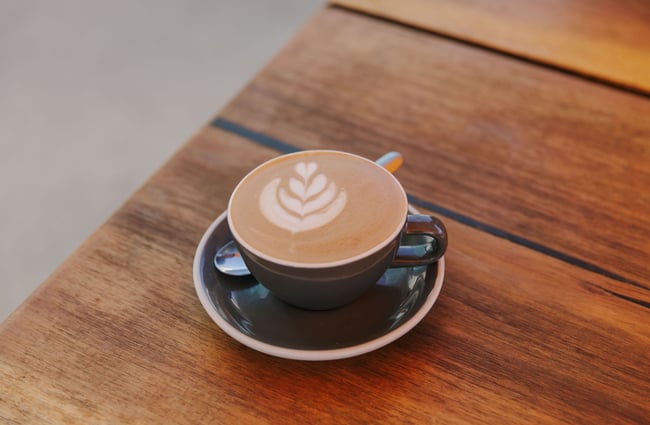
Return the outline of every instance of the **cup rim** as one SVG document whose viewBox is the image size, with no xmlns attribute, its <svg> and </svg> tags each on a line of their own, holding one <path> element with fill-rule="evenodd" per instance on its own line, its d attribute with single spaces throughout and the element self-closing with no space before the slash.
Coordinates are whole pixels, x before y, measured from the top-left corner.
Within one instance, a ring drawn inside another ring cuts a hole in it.
<svg viewBox="0 0 650 425">
<path fill-rule="evenodd" d="M 406 193 L 400 182 L 390 171 L 373 161 L 362 156 L 339 150 L 315 149 L 313 150 L 305 150 L 277 156 L 268 160 L 257 166 L 243 177 L 236 186 L 229 199 L 227 210 L 228 225 L 234 239 L 248 251 L 260 258 L 274 264 L 297 268 L 320 269 L 342 266 L 349 264 L 368 257 L 383 249 L 394 240 L 402 231 L 406 222 L 408 214 L 408 201 Z M 237 231 L 233 223 L 232 217 L 230 213 L 233 199 L 245 180 L 259 169 L 266 166 L 270 163 L 283 158 L 303 155 L 325 153 L 333 153 L 345 155 L 359 159 L 379 168 L 389 176 L 399 189 L 403 199 L 402 203 L 404 220 L 401 225 L 396 227 L 384 240 L 367 250 L 353 256 L 339 260 L 324 262 L 305 262 L 293 261 L 277 258 L 263 252 L 255 248 L 245 241 Z"/>
</svg>

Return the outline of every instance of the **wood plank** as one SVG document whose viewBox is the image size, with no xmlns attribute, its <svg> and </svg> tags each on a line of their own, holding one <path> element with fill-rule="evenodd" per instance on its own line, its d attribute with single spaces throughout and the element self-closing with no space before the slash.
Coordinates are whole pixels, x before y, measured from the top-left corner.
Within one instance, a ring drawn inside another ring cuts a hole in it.
<svg viewBox="0 0 650 425">
<path fill-rule="evenodd" d="M 525 2 L 509 0 L 472 0 L 459 2 L 451 0 L 332 0 L 336 4 L 470 42 L 482 45 L 505 52 L 611 82 L 650 94 L 650 6 L 644 0 L 549 0 L 541 2 Z"/>
<path fill-rule="evenodd" d="M 198 241 L 209 224 L 225 207 L 230 193 L 244 172 L 277 154 L 208 128 L 186 146 L 87 241 L 16 311 L 0 327 L 0 423 L 146 423 L 175 422 L 199 423 L 214 415 L 212 397 L 226 401 L 238 395 L 232 392 L 236 387 L 219 386 L 219 382 L 236 369 L 238 350 L 228 349 L 234 344 L 217 332 L 198 302 L 192 283 L 192 260 Z M 253 422 L 255 418 L 244 406 L 233 405 L 220 417 L 225 421 Z M 221 360 L 232 366 L 228 369 L 220 367 Z M 198 375 L 203 385 L 195 386 Z"/>
<path fill-rule="evenodd" d="M 362 357 L 342 361 L 309 363 L 273 358 L 244 347 L 219 330 L 203 310 L 194 292 L 191 274 L 194 249 L 206 226 L 224 209 L 234 184 L 252 167 L 278 153 L 219 130 L 205 129 L 186 145 L 0 327 L 0 420 L 10 423 L 262 423 L 334 423 L 344 419 L 352 423 L 521 423 L 641 423 L 650 413 L 647 402 L 650 347 L 647 309 L 597 289 L 617 283 L 448 219 L 451 243 L 447 258 L 447 276 L 439 302 L 421 324 L 396 343 Z M 371 154 L 371 149 L 359 145 L 359 153 Z"/>
<path fill-rule="evenodd" d="M 302 148 L 358 149 L 373 157 L 393 149 L 401 149 L 406 161 L 401 174 L 407 192 L 472 220 L 477 227 L 494 228 L 509 237 L 513 235 L 541 249 L 554 250 L 567 261 L 596 269 L 648 289 L 650 285 L 650 143 L 650 101 L 645 98 L 510 58 L 333 7 L 320 14 L 222 113 L 222 117 Z"/>
</svg>

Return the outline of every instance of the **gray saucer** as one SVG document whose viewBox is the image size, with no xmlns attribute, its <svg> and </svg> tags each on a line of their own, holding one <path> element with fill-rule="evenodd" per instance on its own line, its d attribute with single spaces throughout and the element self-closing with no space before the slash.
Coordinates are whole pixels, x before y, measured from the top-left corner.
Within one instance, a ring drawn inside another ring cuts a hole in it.
<svg viewBox="0 0 650 425">
<path fill-rule="evenodd" d="M 331 360 L 356 356 L 382 347 L 402 336 L 420 322 L 433 306 L 441 290 L 444 274 L 444 258 L 429 266 L 389 269 L 371 289 L 354 302 L 334 310 L 324 311 L 312 311 L 296 308 L 276 298 L 252 277 L 231 277 L 218 272 L 213 265 L 213 258 L 218 249 L 232 238 L 224 212 L 209 227 L 198 245 L 194 260 L 194 281 L 197 294 L 205 310 L 223 331 L 240 342 L 256 350 L 279 357 L 303 360 Z"/>
</svg>

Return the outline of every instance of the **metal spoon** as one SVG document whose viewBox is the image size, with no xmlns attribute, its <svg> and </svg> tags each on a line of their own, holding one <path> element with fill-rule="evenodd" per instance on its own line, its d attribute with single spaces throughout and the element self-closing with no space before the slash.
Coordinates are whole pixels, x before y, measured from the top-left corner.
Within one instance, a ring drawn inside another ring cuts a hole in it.
<svg viewBox="0 0 650 425">
<path fill-rule="evenodd" d="M 233 240 L 232 239 L 220 248 L 214 258 L 214 265 L 222 273 L 233 276 L 245 276 L 250 274 Z"/>
<path fill-rule="evenodd" d="M 233 240 L 231 240 L 222 246 L 217 252 L 214 258 L 214 266 L 222 273 L 233 276 L 246 276 L 250 274 Z M 382 166 L 392 173 L 399 169 L 403 162 L 401 154 L 397 152 L 389 152 L 378 159 L 376 163 Z M 413 213 L 410 206 L 409 211 Z"/>
</svg>

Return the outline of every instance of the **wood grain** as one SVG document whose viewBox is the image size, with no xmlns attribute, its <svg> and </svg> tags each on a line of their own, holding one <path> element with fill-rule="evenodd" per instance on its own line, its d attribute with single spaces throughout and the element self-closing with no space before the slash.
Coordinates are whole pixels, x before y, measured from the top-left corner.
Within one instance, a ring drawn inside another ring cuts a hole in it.
<svg viewBox="0 0 650 425">
<path fill-rule="evenodd" d="M 244 347 L 219 330 L 202 309 L 194 293 L 191 272 L 194 249 L 205 228 L 225 207 L 230 190 L 249 169 L 277 153 L 218 130 L 205 129 L 178 153 L 100 229 L 0 328 L 0 421 L 14 423 L 303 423 L 308 419 L 316 423 L 435 423 L 641 423 L 650 413 L 647 403 L 650 343 L 648 310 L 597 289 L 617 283 L 452 221 L 447 222 L 452 244 L 447 256 L 448 272 L 438 305 L 415 330 L 392 345 L 362 357 L 334 362 L 305 363 L 273 358 Z M 357 151 L 369 154 L 361 145 Z"/>
<path fill-rule="evenodd" d="M 650 339 L 648 290 L 606 277 L 447 218 L 450 240 L 444 289 L 434 309 L 413 331 L 391 345 L 361 357 L 332 362 L 298 362 L 270 357 L 242 346 L 219 329 L 200 306 L 192 283 L 192 262 L 197 243 L 212 220 L 224 210 L 234 185 L 253 167 L 278 152 L 228 132 L 208 127 L 201 130 L 105 223 L 0 327 L 0 422 L 12 424 L 138 423 L 442 423 L 446 424 L 525 423 L 641 424 L 650 416 Z M 372 159 L 390 148 L 401 150 L 408 161 L 396 174 L 410 192 L 532 237 L 549 236 L 564 248 L 583 247 L 595 239 L 569 212 L 578 207 L 590 212 L 596 205 L 593 197 L 606 192 L 601 209 L 617 218 L 618 230 L 628 237 L 633 216 L 645 226 L 647 131 L 645 100 L 464 47 L 340 10 L 325 10 L 223 111 L 223 116 L 301 147 L 341 147 Z M 650 251 L 633 237 L 614 246 L 629 256 L 606 264 L 643 281 L 642 260 Z M 607 222 L 596 215 L 595 223 L 608 244 Z M 558 225 L 574 229 L 570 235 L 543 232 Z M 540 202 L 549 209 L 547 215 L 535 209 Z M 472 83 L 480 71 L 484 84 Z"/>
<path fill-rule="evenodd" d="M 404 156 L 403 183 L 409 193 L 475 220 L 604 269 L 650 289 L 650 133 L 650 103 L 648 99 L 444 39 L 341 9 L 330 9 L 319 15 L 223 112 L 221 116 L 302 148 L 364 148 L 372 158 L 390 150 L 401 150 Z"/>
<path fill-rule="evenodd" d="M 644 0 L 549 0 L 538 2 L 524 2 L 513 0 L 474 0 L 464 1 L 442 0 L 332 0 L 335 4 L 394 20 L 456 38 L 608 81 L 623 86 L 650 93 L 650 6 Z"/>
</svg>

